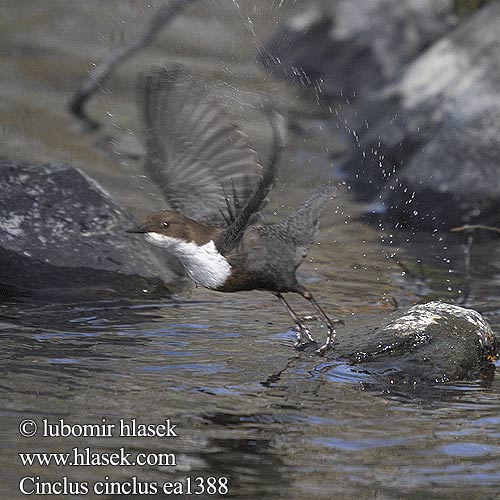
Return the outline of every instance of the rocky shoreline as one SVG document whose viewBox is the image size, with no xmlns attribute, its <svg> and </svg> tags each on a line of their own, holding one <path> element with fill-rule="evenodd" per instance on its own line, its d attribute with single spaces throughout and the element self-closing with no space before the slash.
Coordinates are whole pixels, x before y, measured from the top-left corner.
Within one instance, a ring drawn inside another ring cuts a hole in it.
<svg viewBox="0 0 500 500">
<path fill-rule="evenodd" d="M 306 87 L 333 109 L 331 123 L 345 126 L 351 137 L 352 153 L 341 161 L 341 170 L 349 183 L 366 199 L 374 200 L 373 213 L 410 229 L 445 230 L 464 224 L 500 225 L 500 63 L 500 4 L 492 1 L 463 19 L 458 19 L 452 1 L 380 0 L 350 2 L 339 0 L 305 10 L 280 28 L 269 42 L 262 63 L 274 72 Z"/>
<path fill-rule="evenodd" d="M 4 297 L 27 296 L 57 296 L 59 300 L 87 296 L 95 298 L 168 296 L 187 288 L 182 271 L 173 259 L 158 253 L 139 238 L 126 234 L 125 230 L 136 223 L 131 215 L 113 201 L 104 190 L 74 167 L 64 164 L 51 164 L 35 165 L 11 161 L 0 161 L 0 288 Z"/>
</svg>

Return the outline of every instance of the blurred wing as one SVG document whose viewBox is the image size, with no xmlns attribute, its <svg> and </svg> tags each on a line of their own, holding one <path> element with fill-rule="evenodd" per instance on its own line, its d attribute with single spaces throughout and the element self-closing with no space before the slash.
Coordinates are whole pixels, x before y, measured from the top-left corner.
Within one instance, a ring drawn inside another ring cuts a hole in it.
<svg viewBox="0 0 500 500">
<path fill-rule="evenodd" d="M 321 215 L 334 198 L 337 188 L 335 185 L 326 184 L 321 186 L 308 198 L 286 219 L 281 223 L 287 233 L 291 235 L 294 241 L 297 246 L 307 248 L 312 242 L 317 231 Z"/>
<path fill-rule="evenodd" d="M 170 208 L 192 219 L 204 224 L 224 228 L 230 226 L 238 216 L 245 204 L 262 180 L 262 167 L 258 164 L 256 154 L 249 146 L 246 138 L 215 99 L 207 97 L 178 66 L 170 70 L 164 69 L 153 71 L 145 76 L 142 87 L 144 103 L 144 118 L 146 129 L 147 157 L 146 168 L 148 175 L 160 188 Z"/>
<path fill-rule="evenodd" d="M 216 246 L 223 254 L 231 250 L 238 242 L 245 231 L 249 224 L 256 222 L 256 216 L 268 201 L 268 195 L 274 186 L 277 172 L 279 158 L 286 140 L 286 127 L 284 118 L 281 114 L 269 109 L 267 111 L 273 131 L 272 155 L 266 160 L 265 169 L 261 181 L 235 219 L 220 235 L 216 242 Z"/>
</svg>

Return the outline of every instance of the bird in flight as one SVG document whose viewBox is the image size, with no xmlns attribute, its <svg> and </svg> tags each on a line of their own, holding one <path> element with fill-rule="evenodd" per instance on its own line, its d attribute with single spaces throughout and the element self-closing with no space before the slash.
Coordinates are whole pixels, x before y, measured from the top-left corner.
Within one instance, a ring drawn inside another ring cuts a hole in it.
<svg viewBox="0 0 500 500">
<path fill-rule="evenodd" d="M 279 156 L 284 144 L 284 119 L 276 112 L 268 111 L 274 135 L 272 152 L 267 160 L 260 163 L 247 138 L 233 122 L 219 100 L 206 94 L 181 67 L 153 70 L 143 78 L 141 87 L 147 152 L 146 170 L 151 179 L 159 186 L 168 205 L 168 209 L 149 214 L 142 225 L 127 232 L 143 233 L 149 242 L 162 248 L 177 257 L 188 275 L 197 285 L 221 292 L 233 292 L 255 290 L 269 291 L 281 301 L 296 325 L 297 337 L 296 348 L 314 342 L 309 330 L 283 297 L 284 293 L 298 293 L 309 302 L 327 327 L 327 340 L 316 352 L 323 355 L 333 344 L 336 335 L 334 323 L 344 323 L 328 316 L 310 291 L 297 281 L 296 270 L 307 255 L 319 223 L 320 216 L 337 189 L 330 185 L 321 186 L 289 216 L 279 223 L 265 224 L 261 221 L 261 213 L 275 181 Z"/>
</svg>

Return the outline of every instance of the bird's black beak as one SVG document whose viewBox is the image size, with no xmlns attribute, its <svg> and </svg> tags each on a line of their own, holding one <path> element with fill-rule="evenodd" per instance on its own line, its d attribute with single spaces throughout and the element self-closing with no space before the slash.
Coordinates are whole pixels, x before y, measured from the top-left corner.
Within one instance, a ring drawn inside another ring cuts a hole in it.
<svg viewBox="0 0 500 500">
<path fill-rule="evenodd" d="M 141 234 L 149 232 L 141 225 L 134 228 L 128 229 L 124 232 L 131 233 L 139 233 Z"/>
</svg>

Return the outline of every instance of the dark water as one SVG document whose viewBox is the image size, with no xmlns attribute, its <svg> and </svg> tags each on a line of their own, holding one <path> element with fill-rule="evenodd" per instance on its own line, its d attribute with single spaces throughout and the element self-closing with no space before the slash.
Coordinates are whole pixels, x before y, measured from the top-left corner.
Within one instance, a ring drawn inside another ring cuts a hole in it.
<svg viewBox="0 0 500 500">
<path fill-rule="evenodd" d="M 53 482 L 65 476 L 73 482 L 128 481 L 132 478 L 159 485 L 188 478 L 229 477 L 229 498 L 266 499 L 500 499 L 500 383 L 497 377 L 490 385 L 473 382 L 430 388 L 425 393 L 403 394 L 375 386 L 366 376 L 341 363 L 298 353 L 292 347 L 294 336 L 285 313 L 273 297 L 261 292 L 224 295 L 196 289 L 191 297 L 177 301 L 66 303 L 3 302 L 0 306 L 1 498 L 21 498 L 18 483 L 25 476 Z M 21 2 L 4 0 L 0 8 L 1 64 L 2 156 L 35 161 L 67 161 L 84 169 L 138 215 L 161 203 L 141 174 L 139 161 L 130 160 L 123 152 L 141 153 L 134 99 L 134 78 L 141 69 L 160 62 L 180 61 L 216 84 L 230 97 L 235 113 L 242 113 L 249 92 L 269 92 L 296 108 L 305 106 L 293 90 L 262 72 L 253 62 L 256 45 L 290 9 L 292 2 L 201 2 L 176 23 L 151 48 L 121 69 L 90 107 L 106 124 L 105 131 L 83 136 L 63 106 L 92 61 L 101 59 L 110 49 L 136 34 L 153 10 L 144 1 L 67 1 Z M 345 187 L 331 211 L 325 215 L 320 236 L 299 276 L 328 310 L 343 316 L 347 324 L 339 333 L 340 345 L 396 309 L 427 299 L 461 301 L 468 292 L 467 305 L 482 311 L 496 333 L 500 330 L 500 268 L 494 256 L 499 242 L 475 242 L 472 251 L 472 274 L 469 288 L 464 281 L 462 240 L 444 235 L 412 235 L 359 222 L 361 210 Z M 279 183 L 268 213 L 282 216 L 316 184 L 333 176 L 334 168 L 324 153 L 341 150 L 346 141 L 315 124 L 316 136 L 291 136 Z M 125 449 L 133 453 L 174 453 L 177 466 L 84 467 L 22 466 L 18 452 L 70 452 L 74 447 L 104 453 Z M 79 425 L 103 422 L 118 424 L 120 419 L 148 424 L 176 423 L 178 437 L 126 437 L 115 431 L 111 437 L 42 437 L 43 420 Z M 268 143 L 262 119 L 255 113 L 245 118 L 248 131 L 260 151 Z M 31 418 L 40 426 L 35 437 L 20 436 L 19 424 Z M 88 494 L 82 498 L 152 498 L 156 495 Z M 312 331 L 319 340 L 327 333 L 315 322 Z M 116 138 L 115 154 L 111 153 L 104 136 Z M 292 299 L 294 306 L 306 312 L 303 302 Z M 43 498 L 73 498 L 70 494 Z M 212 498 L 206 492 L 197 498 Z"/>
</svg>

